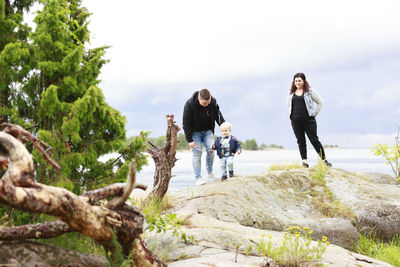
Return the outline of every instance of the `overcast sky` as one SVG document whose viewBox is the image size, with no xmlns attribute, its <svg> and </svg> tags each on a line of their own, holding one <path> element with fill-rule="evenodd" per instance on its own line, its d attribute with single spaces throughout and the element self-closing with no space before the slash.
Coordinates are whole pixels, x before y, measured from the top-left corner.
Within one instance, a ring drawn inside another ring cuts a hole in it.
<svg viewBox="0 0 400 267">
<path fill-rule="evenodd" d="M 152 131 L 152 136 L 164 135 L 166 127 L 165 114 L 174 114 L 178 124 L 182 124 L 183 105 L 193 92 L 202 88 L 208 88 L 217 100 L 225 119 L 233 124 L 233 134 L 240 140 L 255 138 L 259 144 L 275 144 L 291 147 L 298 146 L 291 128 L 286 105 L 286 99 L 291 81 L 295 72 L 304 72 L 312 87 L 318 90 L 325 103 L 317 119 L 319 136 L 322 143 L 350 147 L 369 147 L 378 142 L 392 144 L 400 123 L 400 1 L 396 0 L 278 1 L 237 1 L 233 0 L 193 1 L 186 0 L 178 1 L 83 0 L 82 4 L 93 14 L 90 18 L 91 47 L 110 45 L 106 57 L 111 60 L 102 70 L 100 85 L 109 104 L 123 113 L 127 118 L 128 135 L 135 135 L 141 130 Z"/>
</svg>

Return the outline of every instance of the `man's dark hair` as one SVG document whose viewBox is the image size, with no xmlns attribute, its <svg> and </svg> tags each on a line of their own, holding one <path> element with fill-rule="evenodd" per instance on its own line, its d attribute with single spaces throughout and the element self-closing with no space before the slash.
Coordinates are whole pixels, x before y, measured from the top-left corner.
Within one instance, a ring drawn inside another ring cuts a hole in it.
<svg viewBox="0 0 400 267">
<path fill-rule="evenodd" d="M 200 99 L 205 100 L 209 100 L 211 97 L 211 95 L 208 89 L 201 89 L 199 92 Z"/>
</svg>

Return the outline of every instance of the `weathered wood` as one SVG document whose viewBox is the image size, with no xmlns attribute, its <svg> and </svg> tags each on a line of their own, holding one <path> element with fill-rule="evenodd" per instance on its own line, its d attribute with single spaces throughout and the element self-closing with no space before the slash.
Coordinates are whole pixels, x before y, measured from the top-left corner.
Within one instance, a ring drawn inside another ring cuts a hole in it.
<svg viewBox="0 0 400 267">
<path fill-rule="evenodd" d="M 7 162 L 9 167 L 0 179 L 0 203 L 23 211 L 48 214 L 54 216 L 62 221 L 39 225 L 31 225 L 14 228 L 0 228 L 0 240 L 9 240 L 11 236 L 34 238 L 41 238 L 55 236 L 61 233 L 74 230 L 94 239 L 105 248 L 107 252 L 111 254 L 111 259 L 117 259 L 118 251 L 113 236 L 121 246 L 125 257 L 131 254 L 136 259 L 141 262 L 154 261 L 156 257 L 148 250 L 146 255 L 135 250 L 135 241 L 143 231 L 144 217 L 138 208 L 125 204 L 133 188 L 138 187 L 143 188 L 143 185 L 135 185 L 136 172 L 134 159 L 131 163 L 127 183 L 123 185 L 119 184 L 109 186 L 108 188 L 86 193 L 80 197 L 65 189 L 51 186 L 35 182 L 32 158 L 20 140 L 22 135 L 32 142 L 39 142 L 33 138 L 22 128 L 14 127 L 12 133 L 0 132 L 0 159 L 2 163 Z M 105 207 L 93 204 L 102 199 L 113 197 Z M 52 164 L 52 159 L 42 153 L 45 158 Z"/>
<path fill-rule="evenodd" d="M 167 265 L 163 262 L 155 255 L 151 252 L 151 250 L 147 247 L 145 243 L 141 238 L 137 238 L 135 241 L 134 245 L 134 249 L 137 257 L 134 258 L 134 260 L 135 266 L 146 267 L 166 267 Z"/>
<path fill-rule="evenodd" d="M 174 120 L 174 115 L 166 115 L 167 120 L 167 125 L 166 138 L 165 145 L 159 148 L 150 143 L 154 148 L 147 150 L 152 157 L 155 163 L 155 172 L 154 177 L 153 188 L 149 195 L 147 199 L 151 199 L 155 197 L 162 200 L 168 189 L 169 183 L 172 176 L 171 171 L 175 164 L 176 160 L 176 152 L 178 140 L 177 133 L 181 130 Z"/>
<path fill-rule="evenodd" d="M 72 232 L 75 230 L 67 224 L 61 221 L 55 221 L 53 222 L 46 222 L 42 224 L 31 224 L 13 227 L 4 227 L 0 228 L 0 240 L 9 241 L 29 239 L 46 238 L 53 238 L 61 235 L 65 233 Z"/>
<path fill-rule="evenodd" d="M 91 254 L 86 254 L 56 246 L 49 245 L 26 240 L 24 241 L 4 241 L 0 243 L 0 266 L 54 266 L 65 267 L 69 266 L 80 267 L 103 267 L 110 266 L 105 257 Z"/>
<path fill-rule="evenodd" d="M 39 143 L 40 143 L 48 147 L 48 150 L 52 148 L 47 144 L 41 140 L 32 135 L 32 134 L 24 129 L 18 125 L 16 125 L 8 123 L 1 123 L 0 127 L 5 127 L 3 131 L 8 134 L 9 134 L 16 138 L 20 141 L 26 141 L 22 138 L 27 138 L 42 155 L 52 166 L 58 170 L 62 169 L 61 168 L 55 161 L 51 159 L 49 155 L 47 154 L 45 149 L 43 149 Z"/>
</svg>

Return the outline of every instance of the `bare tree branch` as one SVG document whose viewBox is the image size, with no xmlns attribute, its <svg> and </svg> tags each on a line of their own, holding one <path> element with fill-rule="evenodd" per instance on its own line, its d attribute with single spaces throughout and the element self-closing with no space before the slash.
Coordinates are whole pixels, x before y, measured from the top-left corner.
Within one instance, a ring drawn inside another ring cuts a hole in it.
<svg viewBox="0 0 400 267">
<path fill-rule="evenodd" d="M 0 228 L 0 240 L 8 241 L 28 239 L 45 238 L 52 238 L 57 237 L 65 233 L 72 232 L 75 230 L 69 226 L 69 225 L 61 221 L 56 221 L 52 222 L 46 222 L 42 224 L 32 224 L 13 227 L 6 227 Z"/>
</svg>

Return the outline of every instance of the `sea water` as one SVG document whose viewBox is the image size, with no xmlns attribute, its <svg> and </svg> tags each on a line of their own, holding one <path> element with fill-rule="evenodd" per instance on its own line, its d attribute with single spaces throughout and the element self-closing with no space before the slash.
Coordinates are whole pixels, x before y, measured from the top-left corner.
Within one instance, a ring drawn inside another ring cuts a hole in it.
<svg viewBox="0 0 400 267">
<path fill-rule="evenodd" d="M 327 159 L 333 164 L 333 168 L 338 168 L 355 172 L 375 172 L 388 174 L 394 176 L 391 167 L 387 165 L 384 158 L 373 155 L 370 149 L 328 148 L 326 152 Z M 249 175 L 264 172 L 273 164 L 284 164 L 297 163 L 301 164 L 300 152 L 296 149 L 279 149 L 277 150 L 255 151 L 243 151 L 241 155 L 236 154 L 234 160 L 234 167 L 235 175 Z M 176 154 L 177 161 L 172 170 L 172 176 L 169 186 L 169 191 L 177 190 L 193 186 L 195 185 L 195 180 L 192 168 L 192 151 L 183 151 Z M 146 184 L 152 188 L 155 167 L 154 162 L 150 156 L 148 159 L 149 165 L 145 166 L 137 175 L 137 181 Z M 308 150 L 308 160 L 311 166 L 318 163 L 318 157 L 314 150 Z M 215 155 L 214 166 L 214 174 L 218 177 L 222 176 L 219 165 L 219 158 Z M 202 161 L 202 174 L 205 178 L 207 175 L 205 167 L 205 153 L 203 150 Z"/>
</svg>

